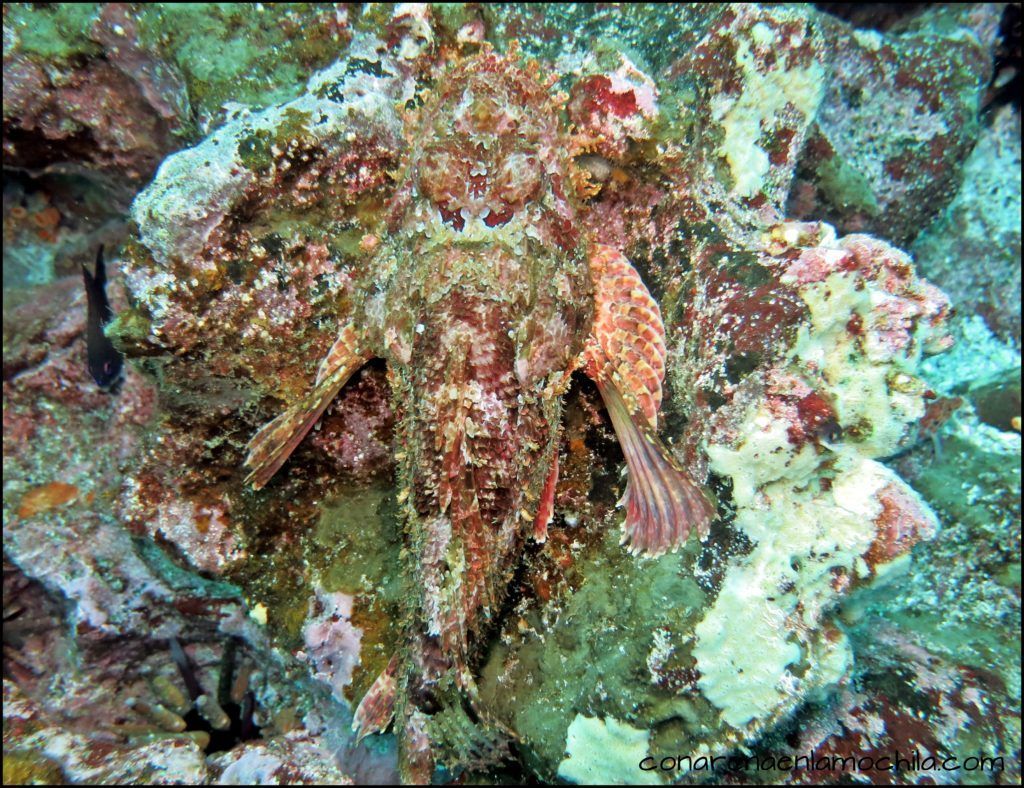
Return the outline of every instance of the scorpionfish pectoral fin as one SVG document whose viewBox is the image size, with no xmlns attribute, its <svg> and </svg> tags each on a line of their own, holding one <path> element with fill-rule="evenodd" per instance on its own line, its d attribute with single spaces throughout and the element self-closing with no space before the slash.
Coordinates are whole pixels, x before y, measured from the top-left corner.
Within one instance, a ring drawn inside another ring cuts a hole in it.
<svg viewBox="0 0 1024 788">
<path fill-rule="evenodd" d="M 377 678 L 366 693 L 356 709 L 352 723 L 352 729 L 357 735 L 357 742 L 372 733 L 382 733 L 390 726 L 394 717 L 397 686 L 396 679 L 399 664 L 398 655 L 393 655 L 385 669 Z"/>
<path fill-rule="evenodd" d="M 645 420 L 631 412 L 615 385 L 605 381 L 599 381 L 598 385 L 627 462 L 629 479 L 625 496 L 626 512 L 623 542 L 633 552 L 656 556 L 679 547 L 688 539 L 691 530 L 696 530 L 701 539 L 705 538 L 715 510 L 709 497 L 678 463 Z"/>
<path fill-rule="evenodd" d="M 343 330 L 320 366 L 314 388 L 308 395 L 267 424 L 249 441 L 245 466 L 250 469 L 245 481 L 255 489 L 261 489 L 280 468 L 314 425 L 347 381 L 370 357 L 359 350 L 358 335 L 350 325 Z"/>
<path fill-rule="evenodd" d="M 657 555 L 682 545 L 694 529 L 703 540 L 716 509 L 709 498 L 675 459 L 656 435 L 657 415 L 661 403 L 666 357 L 665 332 L 660 310 L 633 266 L 617 250 L 598 244 L 591 255 L 590 266 L 594 287 L 595 309 L 593 327 L 582 357 L 585 372 L 597 383 L 627 461 L 629 482 L 625 498 L 627 509 L 623 541 L 634 552 Z"/>
</svg>

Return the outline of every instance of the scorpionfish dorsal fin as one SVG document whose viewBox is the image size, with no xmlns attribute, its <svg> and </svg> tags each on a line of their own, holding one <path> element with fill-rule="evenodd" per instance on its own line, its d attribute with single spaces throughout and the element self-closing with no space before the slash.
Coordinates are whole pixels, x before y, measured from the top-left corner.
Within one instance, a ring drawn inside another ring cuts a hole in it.
<svg viewBox="0 0 1024 788">
<path fill-rule="evenodd" d="M 703 540 L 716 510 L 706 493 L 683 469 L 656 435 L 657 413 L 661 403 L 666 357 L 665 332 L 659 308 L 634 268 L 617 250 L 598 244 L 591 253 L 590 266 L 594 287 L 595 309 L 593 328 L 582 357 L 585 371 L 597 383 L 627 462 L 630 480 L 624 500 L 627 508 L 623 542 L 635 553 L 658 555 L 684 544 L 693 529 Z"/>
</svg>

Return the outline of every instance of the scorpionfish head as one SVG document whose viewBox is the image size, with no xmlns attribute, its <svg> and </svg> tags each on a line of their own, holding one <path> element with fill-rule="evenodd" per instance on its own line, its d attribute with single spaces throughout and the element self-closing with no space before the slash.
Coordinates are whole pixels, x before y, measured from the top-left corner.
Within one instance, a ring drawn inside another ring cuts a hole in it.
<svg viewBox="0 0 1024 788">
<path fill-rule="evenodd" d="M 550 194 L 554 202 L 566 202 L 562 190 L 564 164 L 559 160 L 560 134 L 557 107 L 532 70 L 520 67 L 512 55 L 505 57 L 488 50 L 454 67 L 440 79 L 437 90 L 424 105 L 415 143 L 419 148 L 417 179 L 420 194 L 434 206 L 445 223 L 461 233 L 467 221 L 479 220 L 488 228 L 498 228 L 510 222 L 524 207 Z"/>
</svg>

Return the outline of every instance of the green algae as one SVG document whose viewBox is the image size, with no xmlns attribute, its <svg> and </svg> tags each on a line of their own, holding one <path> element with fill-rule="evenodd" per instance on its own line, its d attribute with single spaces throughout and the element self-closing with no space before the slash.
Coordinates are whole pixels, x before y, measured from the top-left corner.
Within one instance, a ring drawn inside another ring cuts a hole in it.
<svg viewBox="0 0 1024 788">
<path fill-rule="evenodd" d="M 183 71 L 191 100 L 201 116 L 212 116 L 227 100 L 260 107 L 293 98 L 300 93 L 307 75 L 333 61 L 343 53 L 346 42 L 336 38 L 328 23 L 327 11 L 312 4 L 262 4 L 255 8 L 247 4 L 225 3 L 157 3 L 140 10 L 141 34 L 143 39 L 160 48 Z"/>
<path fill-rule="evenodd" d="M 555 60 L 566 48 L 565 31 L 573 31 L 572 41 L 586 42 L 587 49 L 596 41 L 613 41 L 622 49 L 639 53 L 656 71 L 666 67 L 675 58 L 687 51 L 725 10 L 725 4 L 672 4 L 636 3 L 606 6 L 588 3 L 554 3 L 544 4 L 511 3 L 498 6 L 484 5 L 489 30 L 494 30 L 499 43 L 504 44 L 513 38 L 519 41 L 526 55 Z"/>
<path fill-rule="evenodd" d="M 276 128 L 276 135 L 275 139 L 278 146 L 284 148 L 294 142 L 301 142 L 310 138 L 309 126 L 312 122 L 312 114 L 307 111 L 298 110 L 294 108 L 289 108 L 284 111 Z"/>
<path fill-rule="evenodd" d="M 307 146 L 310 138 L 309 124 L 313 121 L 309 112 L 289 108 L 284 111 L 278 124 L 273 131 L 266 129 L 256 129 L 238 143 L 238 155 L 245 167 L 259 174 L 265 174 L 272 170 L 279 156 L 290 150 Z"/>
<path fill-rule="evenodd" d="M 748 289 L 753 290 L 772 281 L 772 273 L 770 269 L 760 262 L 759 253 L 752 251 L 742 251 L 731 250 L 712 256 L 711 259 L 722 271 Z"/>
<path fill-rule="evenodd" d="M 111 322 L 105 328 L 104 332 L 121 352 L 144 347 L 152 341 L 151 330 L 152 323 L 147 314 L 136 308 L 128 308 L 118 313 Z"/>
<path fill-rule="evenodd" d="M 351 624 L 361 630 L 359 663 L 348 691 L 349 698 L 357 702 L 400 645 L 403 599 L 410 591 L 404 584 L 401 554 L 402 533 L 392 486 L 382 482 L 365 486 L 343 486 L 335 490 L 312 511 L 301 517 L 306 522 L 294 539 L 282 540 L 269 534 L 251 533 L 246 538 L 250 558 L 230 571 L 231 580 L 243 588 L 247 598 L 266 606 L 268 631 L 281 645 L 293 651 L 304 647 L 303 630 L 310 613 L 310 601 L 319 592 L 348 594 L 353 597 Z M 263 509 L 277 504 L 264 501 Z"/>
<path fill-rule="evenodd" d="M 844 209 L 862 211 L 871 216 L 877 216 L 881 210 L 876 196 L 870 183 L 865 176 L 854 167 L 841 160 L 838 155 L 818 165 L 816 173 L 818 184 L 833 205 Z"/>
<path fill-rule="evenodd" d="M 322 506 L 319 521 L 314 531 L 310 534 L 308 548 L 324 589 L 330 592 L 338 591 L 351 594 L 374 593 L 383 601 L 397 603 L 401 592 L 397 559 L 401 544 L 401 526 L 392 488 L 388 486 L 372 486 L 367 488 L 357 487 L 340 491 Z"/>
<path fill-rule="evenodd" d="M 348 35 L 343 22 L 339 24 L 334 7 L 306 4 L 173 3 L 152 3 L 133 8 L 142 46 L 178 67 L 186 82 L 190 102 L 201 120 L 215 116 L 227 101 L 261 107 L 293 98 L 301 92 L 308 74 L 331 63 L 344 53 Z M 102 47 L 90 38 L 91 29 L 99 15 L 99 4 L 85 3 L 17 4 L 6 4 L 4 25 L 17 35 L 9 49 L 43 62 L 61 64 L 102 54 Z M 5 56 L 9 47 L 5 35 Z"/>
<path fill-rule="evenodd" d="M 260 174 L 264 174 L 272 169 L 275 158 L 273 152 L 273 136 L 271 132 L 265 129 L 258 129 L 238 143 L 238 156 L 243 165 L 248 169 Z"/>
<path fill-rule="evenodd" d="M 273 549 L 261 550 L 255 544 L 249 552 L 250 558 L 239 566 L 229 568 L 227 574 L 231 580 L 243 589 L 250 606 L 263 605 L 266 610 L 266 626 L 275 641 L 293 652 L 303 646 L 302 631 L 309 609 L 309 600 L 313 593 L 303 555 L 297 546 L 297 541 L 282 544 L 280 539 Z"/>
<path fill-rule="evenodd" d="M 177 65 L 184 76 L 191 102 L 201 117 L 212 117 L 227 100 L 261 107 L 299 95 L 307 74 L 333 61 L 343 52 L 345 43 L 330 26 L 333 9 L 328 13 L 312 4 L 267 4 L 255 8 L 247 4 L 225 3 L 152 3 L 134 9 L 142 45 Z M 99 4 L 55 3 L 51 4 L 12 4 L 5 8 L 5 24 L 18 33 L 16 50 L 41 61 L 63 63 L 79 57 L 93 57 L 101 54 L 101 47 L 88 36 L 99 13 Z M 289 30 L 303 30 L 303 35 L 289 35 Z"/>
<path fill-rule="evenodd" d="M 480 687 L 483 700 L 519 733 L 526 763 L 542 774 L 561 761 L 568 728 L 578 714 L 614 718 L 638 728 L 675 731 L 680 738 L 670 743 L 681 746 L 710 709 L 706 701 L 687 698 L 655 686 L 648 663 L 660 637 L 666 654 L 663 669 L 669 675 L 686 675 L 691 662 L 687 633 L 691 632 L 707 600 L 694 578 L 695 550 L 692 544 L 679 554 L 670 554 L 657 559 L 635 559 L 620 547 L 618 529 L 610 526 L 597 545 L 576 559 L 576 569 L 584 580 L 580 587 L 553 606 L 558 611 L 553 621 L 532 610 L 506 632 L 482 669 Z M 668 725 L 674 720 L 684 720 L 682 727 Z"/>
<path fill-rule="evenodd" d="M 402 532 L 400 517 L 391 485 L 350 488 L 339 492 L 321 507 L 319 521 L 305 542 L 305 554 L 314 574 L 325 591 L 346 593 L 355 597 L 352 616 L 353 625 L 362 629 L 360 663 L 354 672 L 351 697 L 357 701 L 384 667 L 401 642 L 402 599 L 409 593 L 402 571 L 404 563 L 401 558 Z"/>
<path fill-rule="evenodd" d="M 52 61 L 64 62 L 80 56 L 93 56 L 100 53 L 100 46 L 89 38 L 88 34 L 99 13 L 100 4 L 94 3 L 11 3 L 4 6 L 4 22 L 5 32 L 9 27 L 17 36 L 18 42 L 15 49 L 31 57 Z M 7 38 L 5 34 L 5 57 L 7 53 Z"/>
<path fill-rule="evenodd" d="M 23 749 L 13 748 L 9 751 L 5 745 L 3 757 L 3 785 L 61 785 L 67 782 L 65 775 L 57 762 L 35 749 Z"/>
</svg>

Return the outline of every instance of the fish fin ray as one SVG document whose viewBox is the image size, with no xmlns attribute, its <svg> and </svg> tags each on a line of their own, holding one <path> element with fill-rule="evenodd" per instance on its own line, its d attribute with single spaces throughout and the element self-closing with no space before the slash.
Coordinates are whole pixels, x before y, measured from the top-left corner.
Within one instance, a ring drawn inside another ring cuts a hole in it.
<svg viewBox="0 0 1024 788">
<path fill-rule="evenodd" d="M 366 693 L 356 709 L 351 728 L 356 734 L 358 742 L 371 733 L 382 733 L 390 726 L 394 718 L 397 689 L 396 676 L 399 663 L 397 655 L 393 655 L 385 669 L 377 678 Z"/>
<path fill-rule="evenodd" d="M 548 526 L 553 518 L 555 495 L 559 471 L 558 453 L 555 451 L 550 469 L 542 492 L 539 507 L 534 522 L 534 528 L 533 539 L 539 543 L 545 543 L 547 536 Z"/>
<path fill-rule="evenodd" d="M 330 364 L 328 373 L 321 376 L 311 392 L 299 402 L 290 407 L 266 425 L 248 442 L 248 453 L 243 465 L 250 470 L 244 481 L 257 490 L 264 487 L 285 462 L 317 421 L 353 373 L 363 365 L 370 356 L 358 354 L 353 346 L 350 352 L 337 354 Z M 332 357 L 329 353 L 325 363 Z"/>
<path fill-rule="evenodd" d="M 661 402 L 667 352 L 664 327 L 659 308 L 630 262 L 612 247 L 597 244 L 589 258 L 595 296 L 594 324 L 581 358 L 585 371 L 597 383 L 627 462 L 629 479 L 624 500 L 626 508 L 623 542 L 634 552 L 656 555 L 681 546 L 695 529 L 702 540 L 716 509 L 704 490 L 683 469 L 656 435 L 657 415 Z"/>
<path fill-rule="evenodd" d="M 347 325 L 341 329 L 333 345 L 320 364 L 315 381 L 315 385 L 319 385 L 323 380 L 341 368 L 349 367 L 354 363 L 360 365 L 367 359 L 359 350 L 359 338 L 355 329 L 351 325 Z"/>
<path fill-rule="evenodd" d="M 661 403 L 667 353 L 664 328 L 659 307 L 647 289 L 638 273 L 625 257 L 611 247 L 597 244 L 590 258 L 590 267 L 595 297 L 595 311 L 591 333 L 587 340 L 583 356 L 584 369 L 594 381 L 604 378 L 614 383 L 632 408 L 641 410 L 652 428 L 657 427 L 657 413 Z"/>
<path fill-rule="evenodd" d="M 640 413 L 631 413 L 619 391 L 610 381 L 600 381 L 598 385 L 626 459 L 629 477 L 625 498 L 626 514 L 623 543 L 633 552 L 655 556 L 683 545 L 694 529 L 702 540 L 706 538 L 715 507 L 705 492 L 677 462 Z"/>
</svg>

